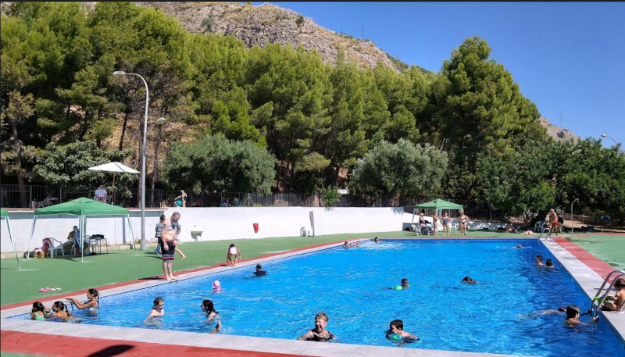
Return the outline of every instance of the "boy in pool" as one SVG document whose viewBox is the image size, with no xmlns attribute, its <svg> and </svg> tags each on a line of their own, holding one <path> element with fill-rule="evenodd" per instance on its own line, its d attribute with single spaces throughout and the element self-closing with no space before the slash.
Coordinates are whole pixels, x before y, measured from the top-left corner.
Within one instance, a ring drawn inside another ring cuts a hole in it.
<svg viewBox="0 0 625 357">
<path fill-rule="evenodd" d="M 408 279 L 404 278 L 400 280 L 402 281 L 401 282 L 400 285 L 398 285 L 394 287 L 390 287 L 387 289 L 394 290 L 404 290 L 409 289 L 410 285 L 410 283 Z"/>
<path fill-rule="evenodd" d="M 579 325 L 583 325 L 587 324 L 579 320 L 580 314 L 580 308 L 575 305 L 570 305 L 566 307 L 566 315 L 565 324 L 570 327 L 573 327 Z M 597 322 L 598 320 L 598 316 L 594 316 L 592 321 Z M 585 314 L 589 312 L 588 310 L 587 312 L 583 314 Z"/>
<path fill-rule="evenodd" d="M 254 275 L 259 276 L 263 276 L 267 274 L 267 272 L 262 270 L 262 266 L 261 264 L 257 264 L 256 267 L 256 271 L 255 269 Z"/>
<path fill-rule="evenodd" d="M 419 340 L 419 337 L 413 334 L 407 332 L 403 330 L 403 321 L 398 319 L 397 319 L 390 322 L 389 330 L 386 331 L 386 338 L 392 341 L 399 341 L 400 348 L 404 343 L 416 342 L 415 341 Z"/>
<path fill-rule="evenodd" d="M 553 265 L 553 261 L 551 259 L 547 259 L 545 265 L 546 268 L 554 268 L 555 266 Z"/>
<path fill-rule="evenodd" d="M 315 317 L 315 327 L 297 339 L 299 340 L 308 341 L 329 342 L 337 337 L 332 333 L 325 329 L 327 324 L 329 320 L 327 314 L 324 312 L 319 312 Z"/>
<path fill-rule="evenodd" d="M 463 283 L 474 284 L 478 283 L 478 281 L 472 279 L 470 276 L 467 276 L 463 278 L 461 282 Z"/>
<path fill-rule="evenodd" d="M 535 261 L 539 267 L 544 266 L 544 263 L 542 263 L 543 259 L 542 255 L 537 255 L 535 259 Z"/>
</svg>

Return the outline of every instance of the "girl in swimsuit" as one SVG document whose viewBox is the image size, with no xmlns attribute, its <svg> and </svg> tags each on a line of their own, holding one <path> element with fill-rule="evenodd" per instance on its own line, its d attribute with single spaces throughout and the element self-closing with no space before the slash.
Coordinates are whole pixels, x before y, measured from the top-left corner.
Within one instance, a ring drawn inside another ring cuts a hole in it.
<svg viewBox="0 0 625 357">
<path fill-rule="evenodd" d="M 447 213 L 443 213 L 442 221 L 443 227 L 444 235 L 449 236 L 450 236 L 450 227 L 451 221 Z"/>
<path fill-rule="evenodd" d="M 45 307 L 42 302 L 37 301 L 33 303 L 33 306 L 31 312 L 31 319 L 34 320 L 44 320 L 48 317 L 46 311 Z"/>
<path fill-rule="evenodd" d="M 71 301 L 78 309 L 88 309 L 93 312 L 97 312 L 99 305 L 99 294 L 97 290 L 93 288 L 88 290 L 87 295 L 88 300 L 82 303 L 78 301 L 75 297 L 66 297 L 66 299 Z"/>
<path fill-rule="evenodd" d="M 217 323 L 214 328 L 209 332 L 211 333 L 216 333 L 220 331 L 221 331 L 221 325 L 220 316 L 218 312 L 214 309 L 214 305 L 212 301 L 207 299 L 203 301 L 201 307 L 203 311 L 205 311 L 207 315 L 207 321 L 210 323 L 218 322 Z"/>
<path fill-rule="evenodd" d="M 147 322 L 151 319 L 155 317 L 160 317 L 165 315 L 164 305 L 165 305 L 164 299 L 160 297 L 156 297 L 153 302 L 153 306 L 149 314 L 143 322 Z"/>
<path fill-rule="evenodd" d="M 53 313 L 48 316 L 51 318 L 59 318 L 65 320 L 69 319 L 71 317 L 71 313 L 67 310 L 67 306 L 61 301 L 55 301 L 51 309 Z"/>
<path fill-rule="evenodd" d="M 228 249 L 227 256 L 227 264 L 229 265 L 236 266 L 237 259 L 241 259 L 241 253 L 239 249 L 234 245 L 236 244 L 231 244 Z"/>
</svg>

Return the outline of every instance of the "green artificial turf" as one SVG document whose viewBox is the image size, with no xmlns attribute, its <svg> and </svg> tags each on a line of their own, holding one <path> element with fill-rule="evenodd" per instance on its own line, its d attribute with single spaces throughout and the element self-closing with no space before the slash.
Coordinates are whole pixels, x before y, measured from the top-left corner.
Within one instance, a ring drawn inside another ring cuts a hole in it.
<svg viewBox="0 0 625 357">
<path fill-rule="evenodd" d="M 616 269 L 625 270 L 625 235 L 584 235 L 580 237 L 573 236 L 566 239 L 576 244 L 596 257 L 601 259 Z"/>
<path fill-rule="evenodd" d="M 2 306 L 59 294 L 84 295 L 86 289 L 93 287 L 103 287 L 107 285 L 137 279 L 148 279 L 162 274 L 161 257 L 153 254 L 153 247 L 146 251 L 137 251 L 128 249 L 110 250 L 108 254 L 101 254 L 85 257 L 83 263 L 79 258 L 73 257 L 20 260 L 22 271 L 18 270 L 17 261 L 12 257 L 1 260 L 0 298 Z M 376 236 L 383 238 L 414 237 L 414 233 L 399 231 L 395 232 L 338 234 L 312 237 L 288 237 L 257 239 L 244 239 L 215 241 L 187 242 L 179 246 L 188 257 L 182 261 L 178 254 L 174 263 L 174 272 L 209 266 L 225 262 L 227 247 L 234 242 L 242 252 L 243 259 L 251 259 L 262 255 L 314 245 L 342 241 L 355 238 L 372 238 Z M 624 244 L 617 244 L 625 237 L 597 235 L 572 240 L 596 256 L 617 267 L 623 268 L 625 264 Z M 500 232 L 470 231 L 468 237 L 497 237 L 534 238 L 536 235 L 508 234 Z M 54 291 L 44 293 L 38 292 L 41 287 L 62 288 L 62 292 Z M 452 237 L 461 237 L 455 231 Z M 418 236 L 425 239 L 429 236 Z"/>
</svg>

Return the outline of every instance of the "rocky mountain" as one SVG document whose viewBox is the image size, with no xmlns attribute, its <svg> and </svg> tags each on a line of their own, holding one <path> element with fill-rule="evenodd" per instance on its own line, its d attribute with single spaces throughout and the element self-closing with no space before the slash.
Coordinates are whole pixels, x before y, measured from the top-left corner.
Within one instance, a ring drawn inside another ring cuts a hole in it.
<svg viewBox="0 0 625 357">
<path fill-rule="evenodd" d="M 547 133 L 557 141 L 562 141 L 573 140 L 576 144 L 580 139 L 580 137 L 567 129 L 564 129 L 550 123 L 546 118 L 541 116 L 539 119 L 541 125 L 547 129 Z"/>
<path fill-rule="evenodd" d="M 225 35 L 232 35 L 241 40 L 249 47 L 257 46 L 262 47 L 269 43 L 289 44 L 295 47 L 301 45 L 306 51 L 316 51 L 325 63 L 335 63 L 342 50 L 346 59 L 368 68 L 375 67 L 379 61 L 385 66 L 397 72 L 408 66 L 393 58 L 377 47 L 371 40 L 360 40 L 348 35 L 340 34 L 317 25 L 312 19 L 303 16 L 293 11 L 268 3 L 257 6 L 234 2 L 137 2 L 138 5 L 160 8 L 166 13 L 177 18 L 185 29 L 193 33 L 213 33 Z"/>
<path fill-rule="evenodd" d="M 308 51 L 316 51 L 325 63 L 334 64 L 342 51 L 346 59 L 367 68 L 373 68 L 379 63 L 397 72 L 408 66 L 389 55 L 377 47 L 371 40 L 360 40 L 348 35 L 340 34 L 317 25 L 314 21 L 295 12 L 270 3 L 254 6 L 248 3 L 228 2 L 136 2 L 137 5 L 155 7 L 176 18 L 185 29 L 193 33 L 213 33 L 225 35 L 232 35 L 244 42 L 249 47 L 258 46 L 262 47 L 270 43 L 276 43 L 302 47 Z M 578 141 L 579 137 L 570 131 L 552 124 L 542 116 L 539 121 L 547 130 L 548 134 L 557 140 L 571 140 Z M 1 2 L 1 11 L 5 13 L 12 2 Z M 95 7 L 95 2 L 82 2 L 83 6 L 90 8 Z"/>
</svg>

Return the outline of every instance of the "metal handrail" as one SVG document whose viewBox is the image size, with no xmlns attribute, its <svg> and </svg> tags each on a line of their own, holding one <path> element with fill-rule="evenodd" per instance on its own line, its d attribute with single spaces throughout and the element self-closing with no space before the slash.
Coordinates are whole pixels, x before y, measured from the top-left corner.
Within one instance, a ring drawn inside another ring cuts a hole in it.
<svg viewBox="0 0 625 357">
<path fill-rule="evenodd" d="M 625 271 L 621 270 L 614 270 L 607 275 L 604 281 L 594 297 L 591 301 L 590 309 L 593 310 L 593 316 L 597 316 L 599 308 L 603 303 L 617 280 L 622 277 L 625 277 Z M 599 297 L 613 274 L 615 274 L 618 273 L 612 280 L 608 288 L 604 292 L 602 297 Z M 625 304 L 622 304 L 619 309 L 619 312 L 623 311 Z"/>
</svg>

